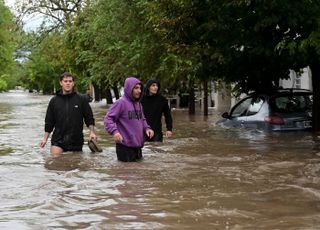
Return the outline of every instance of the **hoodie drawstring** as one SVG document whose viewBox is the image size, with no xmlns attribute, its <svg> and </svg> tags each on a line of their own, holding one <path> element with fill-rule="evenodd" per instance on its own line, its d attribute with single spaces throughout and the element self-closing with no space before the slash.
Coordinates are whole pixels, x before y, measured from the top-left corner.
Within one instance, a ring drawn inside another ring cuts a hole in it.
<svg viewBox="0 0 320 230">
<path fill-rule="evenodd" d="M 140 116 L 139 116 L 138 112 L 135 107 L 134 102 L 132 102 L 133 107 L 135 112 L 135 114 L 138 120 L 140 120 Z M 139 102 L 140 111 L 142 111 L 141 108 L 141 106 Z"/>
</svg>

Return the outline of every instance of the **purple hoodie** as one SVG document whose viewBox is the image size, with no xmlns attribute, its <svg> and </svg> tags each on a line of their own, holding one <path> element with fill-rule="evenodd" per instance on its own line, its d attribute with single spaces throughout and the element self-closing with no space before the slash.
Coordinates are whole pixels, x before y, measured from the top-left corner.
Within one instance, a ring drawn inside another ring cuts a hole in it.
<svg viewBox="0 0 320 230">
<path fill-rule="evenodd" d="M 107 132 L 113 135 L 118 132 L 123 136 L 122 144 L 128 147 L 142 148 L 144 145 L 144 136 L 146 129 L 151 127 L 147 123 L 145 118 L 140 100 L 142 96 L 142 91 L 140 97 L 138 101 L 133 99 L 132 94 L 132 89 L 138 84 L 142 85 L 139 79 L 132 77 L 130 77 L 125 80 L 124 89 L 124 95 L 115 102 L 109 109 L 104 119 L 104 126 Z"/>
</svg>

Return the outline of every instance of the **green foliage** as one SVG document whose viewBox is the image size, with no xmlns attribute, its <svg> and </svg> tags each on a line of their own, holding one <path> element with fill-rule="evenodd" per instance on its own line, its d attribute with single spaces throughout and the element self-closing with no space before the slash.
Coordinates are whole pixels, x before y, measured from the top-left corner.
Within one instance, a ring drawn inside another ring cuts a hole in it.
<svg viewBox="0 0 320 230">
<path fill-rule="evenodd" d="M 31 88 L 29 89 L 43 90 L 44 93 L 52 93 L 58 84 L 58 78 L 59 74 L 63 72 L 63 62 L 61 54 L 60 56 L 61 37 L 59 33 L 54 33 L 54 32 L 50 34 L 43 37 L 36 34 L 31 35 L 32 37 L 31 41 L 36 43 L 34 46 L 30 45 L 31 49 L 31 53 L 29 54 L 25 63 L 26 69 L 26 77 L 25 81 L 26 87 Z"/>
<path fill-rule="evenodd" d="M 15 25 L 14 27 L 13 17 L 9 9 L 5 6 L 3 1 L 0 1 L 0 45 L 1 49 L 0 56 L 0 75 L 7 74 L 9 74 L 12 69 L 14 63 L 13 59 L 14 41 L 13 36 L 14 38 L 14 31 Z M 5 78 L 1 78 L 1 81 L 6 83 L 7 84 L 1 83 L 1 88 L 2 90 L 7 89 L 8 85 Z"/>
<path fill-rule="evenodd" d="M 0 78 L 0 92 L 7 90 L 8 86 L 6 80 L 1 77 Z"/>
<path fill-rule="evenodd" d="M 72 20 L 63 27 L 45 34 L 38 34 L 29 44 L 31 54 L 26 63 L 27 81 L 39 88 L 49 85 L 51 89 L 57 86 L 56 78 L 61 72 L 68 71 L 76 73 L 78 86 L 82 91 L 91 81 L 102 87 L 118 86 L 127 75 L 137 75 L 144 81 L 151 78 L 157 78 L 164 87 L 177 88 L 186 80 L 198 82 L 221 79 L 229 83 L 234 83 L 240 92 L 248 92 L 254 90 L 267 90 L 276 87 L 280 78 L 287 78 L 289 69 L 298 70 L 307 65 L 320 54 L 319 29 L 319 0 L 315 1 L 304 0 L 300 1 L 270 1 L 266 0 L 258 1 L 239 0 L 223 1 L 166 0 L 160 1 L 136 0 L 132 1 L 118 0 L 98 1 L 88 1 L 73 15 Z"/>
<path fill-rule="evenodd" d="M 234 90 L 243 93 L 254 91 L 268 91 L 278 86 L 279 79 L 288 77 L 289 69 L 299 70 L 308 65 L 313 69 L 313 89 L 318 92 L 314 99 L 320 103 L 320 65 L 320 16 L 320 0 L 214 0 L 163 0 L 159 1 L 141 0 L 94 0 L 78 1 L 79 4 L 70 11 L 71 4 L 66 4 L 57 12 L 51 7 L 59 5 L 62 1 L 26 1 L 24 7 L 29 7 L 29 12 L 43 12 L 59 22 L 46 30 L 39 30 L 37 36 L 31 35 L 21 52 L 16 52 L 21 56 L 26 55 L 24 83 L 30 87 L 50 92 L 57 86 L 57 76 L 66 71 L 76 73 L 79 88 L 82 89 L 91 82 L 99 86 L 103 90 L 121 84 L 127 75 L 138 75 L 142 81 L 152 78 L 157 78 L 164 88 L 178 89 L 182 82 L 189 81 L 188 85 L 205 82 L 209 80 L 222 80 L 235 86 Z M 0 54 L 0 74 L 7 73 L 8 68 L 13 67 L 10 63 L 12 47 L 9 41 L 12 37 L 10 29 L 11 16 L 0 1 L 0 46 L 4 47 Z M 22 42 L 26 36 L 21 33 L 18 40 Z M 320 111 L 314 112 L 314 117 L 320 117 Z M 320 104 L 314 103 L 314 107 L 320 108 Z"/>
<path fill-rule="evenodd" d="M 15 71 L 10 73 L 11 74 L 3 74 L 1 77 L 2 80 L 6 82 L 6 88 L 2 89 L 5 90 L 12 89 L 19 84 L 19 77 L 15 74 L 17 70 L 15 68 Z"/>
<path fill-rule="evenodd" d="M 220 74 L 217 67 L 223 63 L 223 58 L 217 44 L 216 34 L 220 33 L 220 22 L 216 20 L 218 14 L 215 9 L 217 3 L 209 1 L 177 1 L 167 0 L 165 1 L 152 1 L 148 6 L 148 15 L 155 31 L 165 44 L 166 51 L 163 55 L 161 66 L 161 70 L 168 64 L 167 59 L 171 60 L 174 56 L 175 64 L 173 69 L 169 64 L 167 67 L 167 72 L 172 72 L 169 76 L 177 82 L 188 79 L 192 81 L 197 80 L 201 81 L 217 79 Z"/>
<path fill-rule="evenodd" d="M 75 45 L 79 51 L 77 59 L 78 64 L 83 63 L 87 68 L 94 81 L 101 85 L 107 85 L 111 86 L 123 81 L 126 75 L 139 75 L 142 79 L 146 79 L 150 77 L 154 74 L 154 70 L 163 49 L 153 36 L 152 31 L 148 26 L 140 5 L 134 2 L 120 1 L 114 0 L 112 1 L 98 1 L 91 10 L 86 11 L 88 18 L 85 18 L 79 26 L 76 22 L 76 26 L 72 31 L 72 41 L 76 41 Z"/>
<path fill-rule="evenodd" d="M 319 10 L 319 1 L 265 1 L 232 1 L 228 4 L 221 5 L 222 12 L 230 12 L 230 14 L 222 15 L 221 19 L 226 22 L 228 30 L 225 30 L 223 34 L 226 39 L 224 43 L 220 43 L 222 52 L 225 62 L 221 67 L 221 77 L 228 82 L 232 82 L 237 84 L 237 89 L 241 92 L 248 92 L 252 90 L 270 90 L 278 85 L 279 79 L 284 78 L 288 78 L 288 69 L 299 70 L 309 64 L 306 58 L 307 51 L 299 45 L 301 41 L 306 45 L 304 38 L 309 32 L 315 28 Z"/>
</svg>

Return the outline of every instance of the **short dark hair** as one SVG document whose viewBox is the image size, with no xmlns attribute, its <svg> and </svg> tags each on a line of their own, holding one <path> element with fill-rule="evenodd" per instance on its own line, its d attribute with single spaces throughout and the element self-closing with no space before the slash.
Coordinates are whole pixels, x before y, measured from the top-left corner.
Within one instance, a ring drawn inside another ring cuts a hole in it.
<svg viewBox="0 0 320 230">
<path fill-rule="evenodd" d="M 64 72 L 64 73 L 60 75 L 60 81 L 62 81 L 64 77 L 71 77 L 74 82 L 75 78 L 72 74 L 68 72 Z"/>
</svg>

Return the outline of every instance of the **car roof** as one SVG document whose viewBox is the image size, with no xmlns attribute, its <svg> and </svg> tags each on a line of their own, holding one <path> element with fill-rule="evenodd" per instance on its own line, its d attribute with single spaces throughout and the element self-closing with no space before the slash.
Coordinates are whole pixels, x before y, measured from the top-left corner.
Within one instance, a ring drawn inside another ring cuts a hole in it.
<svg viewBox="0 0 320 230">
<path fill-rule="evenodd" d="M 281 88 L 283 89 L 278 89 L 277 92 L 281 93 L 283 92 L 288 93 L 303 92 L 312 93 L 312 91 L 307 89 L 295 88 Z"/>
<path fill-rule="evenodd" d="M 280 88 L 282 89 L 278 89 L 267 92 L 254 92 L 249 94 L 248 96 L 252 96 L 256 95 L 256 96 L 260 95 L 271 96 L 285 95 L 292 94 L 307 94 L 309 95 L 313 93 L 311 90 L 298 88 Z"/>
</svg>

